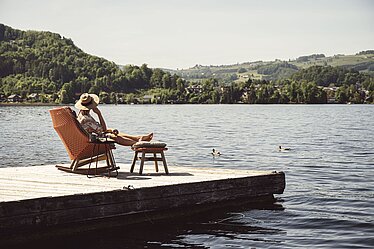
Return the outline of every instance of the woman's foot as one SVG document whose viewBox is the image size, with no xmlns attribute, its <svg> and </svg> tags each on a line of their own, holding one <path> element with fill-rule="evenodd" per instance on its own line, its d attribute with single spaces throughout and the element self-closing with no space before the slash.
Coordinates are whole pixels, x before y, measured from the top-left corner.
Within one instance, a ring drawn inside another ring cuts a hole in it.
<svg viewBox="0 0 374 249">
<path fill-rule="evenodd" d="M 151 133 L 145 136 L 141 136 L 139 140 L 140 141 L 151 141 L 153 137 L 153 133 Z"/>
</svg>

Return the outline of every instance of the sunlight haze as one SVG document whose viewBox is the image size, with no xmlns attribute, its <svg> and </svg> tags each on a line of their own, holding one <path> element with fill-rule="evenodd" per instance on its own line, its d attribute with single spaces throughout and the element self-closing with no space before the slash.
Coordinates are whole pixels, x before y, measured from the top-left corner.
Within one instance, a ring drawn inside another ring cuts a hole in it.
<svg viewBox="0 0 374 249">
<path fill-rule="evenodd" d="M 270 1 L 246 1 L 242 0 L 224 1 L 203 0 L 199 1 L 168 0 L 156 1 L 141 0 L 137 1 L 121 1 L 117 0 L 103 1 L 84 1 L 0 0 L 0 22 L 13 28 L 24 30 L 51 31 L 73 40 L 76 45 L 89 54 L 100 56 L 121 65 L 130 64 L 140 65 L 145 63 L 152 67 L 179 69 L 192 67 L 196 64 L 213 65 L 232 64 L 257 60 L 294 59 L 302 55 L 322 53 L 327 56 L 337 54 L 354 54 L 362 50 L 373 49 L 374 39 L 374 1 L 357 0 L 353 1 L 308 1 L 304 0 Z"/>
</svg>

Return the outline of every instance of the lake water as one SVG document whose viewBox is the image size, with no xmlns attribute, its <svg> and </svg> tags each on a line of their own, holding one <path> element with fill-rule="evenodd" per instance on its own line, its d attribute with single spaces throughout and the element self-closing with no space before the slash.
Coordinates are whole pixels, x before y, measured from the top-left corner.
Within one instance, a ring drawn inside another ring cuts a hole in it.
<svg viewBox="0 0 374 249">
<path fill-rule="evenodd" d="M 202 167 L 276 170 L 285 172 L 287 184 L 284 194 L 276 196 L 277 202 L 273 205 L 255 208 L 245 207 L 229 210 L 220 210 L 199 216 L 136 228 L 131 232 L 115 229 L 93 239 L 89 236 L 66 238 L 58 243 L 61 247 L 78 248 L 374 248 L 374 105 L 117 105 L 104 105 L 101 109 L 109 127 L 114 127 L 123 132 L 137 134 L 154 131 L 155 139 L 168 143 L 169 150 L 166 155 L 171 172 L 173 165 Z M 52 107 L 0 107 L 0 167 L 11 167 L 63 163 L 69 163 L 67 154 L 52 126 L 48 110 Z M 118 163 L 130 163 L 132 155 L 130 148 L 118 147 L 114 154 Z M 209 154 L 213 148 L 221 152 L 223 156 L 214 158 Z M 291 148 L 291 151 L 278 151 L 278 145 Z"/>
</svg>

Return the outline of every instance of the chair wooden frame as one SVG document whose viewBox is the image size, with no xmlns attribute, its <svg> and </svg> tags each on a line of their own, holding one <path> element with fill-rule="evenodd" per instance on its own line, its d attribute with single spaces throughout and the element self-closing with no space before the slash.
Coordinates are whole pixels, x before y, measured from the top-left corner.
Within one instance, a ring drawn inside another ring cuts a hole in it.
<svg viewBox="0 0 374 249">
<path fill-rule="evenodd" d="M 70 167 L 59 165 L 55 165 L 59 169 L 68 172 L 81 174 L 94 175 L 106 173 L 110 176 L 110 172 L 114 171 L 118 172 L 119 167 L 116 166 L 112 150 L 115 149 L 114 143 L 106 141 L 102 142 L 98 141 L 90 142 L 90 135 L 85 131 L 77 120 L 72 110 L 68 107 L 60 107 L 49 110 L 52 120 L 53 126 L 62 141 L 71 160 Z M 98 166 L 98 162 L 106 160 L 106 165 L 102 166 Z M 95 162 L 95 168 L 91 167 L 91 163 Z"/>
</svg>

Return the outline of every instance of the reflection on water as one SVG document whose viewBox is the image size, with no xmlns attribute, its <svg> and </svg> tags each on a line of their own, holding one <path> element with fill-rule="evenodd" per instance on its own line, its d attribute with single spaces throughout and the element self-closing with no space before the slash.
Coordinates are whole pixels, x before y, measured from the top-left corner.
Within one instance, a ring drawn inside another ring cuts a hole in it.
<svg viewBox="0 0 374 249">
<path fill-rule="evenodd" d="M 245 207 L 240 210 L 227 210 L 191 217 L 185 220 L 176 220 L 128 229 L 110 229 L 102 236 L 90 235 L 64 239 L 60 243 L 77 249 L 76 241 L 93 248 L 250 248 L 292 248 L 296 247 L 371 248 L 374 243 L 374 128 L 372 124 L 374 113 L 374 105 L 179 105 L 153 106 L 103 105 L 102 112 L 109 126 L 124 132 L 136 134 L 153 131 L 156 139 L 168 143 L 169 150 L 166 155 L 171 173 L 173 165 L 200 167 L 277 170 L 285 172 L 287 184 L 285 192 L 273 207 Z M 0 156 L 0 167 L 8 167 L 63 163 L 69 163 L 66 151 L 52 127 L 47 107 L 0 107 Z M 116 162 L 130 163 L 132 156 L 131 150 L 118 146 L 115 152 Z M 210 153 L 214 147 L 221 152 L 222 156 L 213 158 Z M 290 151 L 278 151 L 279 145 L 290 147 Z"/>
</svg>

